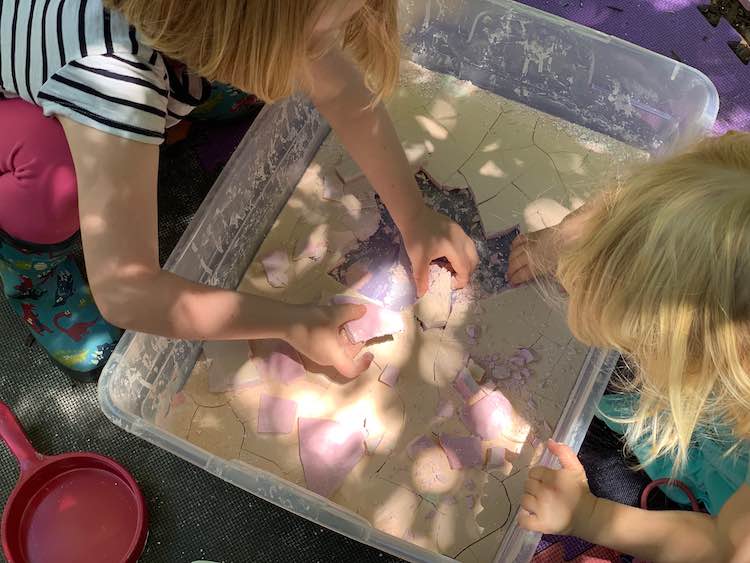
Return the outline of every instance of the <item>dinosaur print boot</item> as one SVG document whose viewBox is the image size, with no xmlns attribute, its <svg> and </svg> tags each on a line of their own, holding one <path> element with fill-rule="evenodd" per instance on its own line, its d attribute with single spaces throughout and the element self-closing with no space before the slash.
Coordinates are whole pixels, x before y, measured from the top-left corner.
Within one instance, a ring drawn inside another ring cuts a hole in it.
<svg viewBox="0 0 750 563">
<path fill-rule="evenodd" d="M 70 253 L 71 244 L 66 242 L 55 245 L 36 245 L 19 242 L 0 231 L 0 276 L 5 294 L 11 306 L 27 325 L 35 339 L 50 355 L 54 360 L 70 371 L 82 373 L 92 372 L 105 364 L 122 332 L 103 320 L 94 302 L 91 293 Z"/>
</svg>

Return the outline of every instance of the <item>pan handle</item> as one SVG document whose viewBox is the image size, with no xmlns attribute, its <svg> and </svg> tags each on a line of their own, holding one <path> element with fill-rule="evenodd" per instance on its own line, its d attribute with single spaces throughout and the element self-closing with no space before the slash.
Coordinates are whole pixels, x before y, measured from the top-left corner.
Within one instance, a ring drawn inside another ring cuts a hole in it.
<svg viewBox="0 0 750 563">
<path fill-rule="evenodd" d="M 36 451 L 27 438 L 21 425 L 9 407 L 4 403 L 0 401 L 0 437 L 7 445 L 18 461 L 21 473 L 43 459 L 43 456 Z"/>
</svg>

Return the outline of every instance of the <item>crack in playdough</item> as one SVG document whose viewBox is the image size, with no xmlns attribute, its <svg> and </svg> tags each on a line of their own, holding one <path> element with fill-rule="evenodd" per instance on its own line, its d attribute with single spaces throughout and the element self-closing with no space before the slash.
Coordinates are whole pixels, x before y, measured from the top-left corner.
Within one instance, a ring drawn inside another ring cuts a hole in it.
<svg viewBox="0 0 750 563">
<path fill-rule="evenodd" d="M 468 289 L 450 291 L 450 308 L 440 299 L 423 311 L 426 327 L 414 318 L 415 293 L 408 260 L 390 215 L 333 135 L 326 139 L 273 226 L 240 285 L 241 290 L 293 303 L 328 303 L 333 296 L 363 297 L 402 314 L 404 332 L 367 342 L 364 350 L 374 353 L 373 365 L 356 380 L 345 381 L 303 359 L 305 375 L 293 381 L 263 373 L 257 386 L 212 394 L 208 389 L 206 359 L 201 356 L 190 378 L 156 423 L 212 453 L 239 460 L 306 487 L 300 459 L 298 425 L 287 435 L 258 433 L 259 396 L 263 394 L 297 403 L 297 417 L 337 422 L 329 427 L 383 435 L 373 452 L 368 449 L 335 489 L 322 488 L 332 501 L 362 516 L 384 531 L 443 554 L 477 560 L 498 550 L 519 503 L 525 471 L 543 451 L 538 439 L 553 432 L 586 356 L 586 349 L 574 342 L 562 316 L 530 287 L 511 289 L 504 280 L 510 244 L 531 207 L 542 224 L 580 195 L 575 190 L 604 180 L 590 175 L 642 155 L 631 147 L 485 92 L 467 83 L 405 63 L 397 96 L 386 104 L 406 145 L 430 154 L 412 154 L 412 164 L 424 166 L 415 177 L 428 203 L 457 221 L 477 243 L 483 261 Z M 513 406 L 500 434 L 481 442 L 481 466 L 453 470 L 437 438 L 442 435 L 469 437 L 471 430 L 459 419 L 461 411 L 492 393 L 501 393 Z M 480 391 L 465 400 L 452 386 L 462 368 Z M 407 448 L 420 435 L 433 436 L 434 444 L 409 458 Z M 488 449 L 504 447 L 505 460 L 499 467 L 485 467 Z M 520 349 L 531 350 L 518 367 L 508 363 Z M 388 366 L 400 374 L 384 383 L 377 379 Z M 367 209 L 367 224 L 355 236 L 356 218 Z M 266 261 L 267 272 L 260 262 L 271 255 L 282 259 Z M 592 155 L 601 150 L 601 161 Z"/>
</svg>

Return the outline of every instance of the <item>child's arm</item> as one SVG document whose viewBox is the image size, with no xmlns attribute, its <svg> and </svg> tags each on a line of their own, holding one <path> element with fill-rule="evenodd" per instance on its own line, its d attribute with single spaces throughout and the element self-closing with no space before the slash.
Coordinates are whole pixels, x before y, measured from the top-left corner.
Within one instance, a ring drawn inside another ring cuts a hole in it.
<svg viewBox="0 0 750 563">
<path fill-rule="evenodd" d="M 545 533 L 574 535 L 596 544 L 604 546 L 657 563 L 700 563 L 741 562 L 737 558 L 744 539 L 750 535 L 750 487 L 745 485 L 729 499 L 716 518 L 701 513 L 682 511 L 647 511 L 594 497 L 589 490 L 584 470 L 573 451 L 565 445 L 549 441 L 549 449 L 561 461 L 562 469 L 558 470 L 536 467 L 530 470 L 521 507 L 527 512 L 519 516 L 519 524 L 528 529 Z"/>
<path fill-rule="evenodd" d="M 157 187 L 158 147 L 110 135 L 61 117 L 76 168 L 81 230 L 88 278 L 97 305 L 106 319 L 120 327 L 175 338 L 194 340 L 277 338 L 286 340 L 301 352 L 321 365 L 332 365 L 345 376 L 354 377 L 368 366 L 369 356 L 353 359 L 358 349 L 349 346 L 340 331 L 341 325 L 364 314 L 364 308 L 359 306 L 320 307 L 291 305 L 252 295 L 196 284 L 161 269 L 158 259 L 157 211 Z"/>
<path fill-rule="evenodd" d="M 333 49 L 310 64 L 310 82 L 305 88 L 318 109 L 329 122 L 352 157 L 358 164 L 382 199 L 400 229 L 413 268 L 419 294 L 427 290 L 429 262 L 442 256 L 449 260 L 456 274 L 455 286 L 463 288 L 479 261 L 475 245 L 459 225 L 425 205 L 392 123 L 382 102 L 370 108 L 372 95 L 364 84 L 363 77 L 351 62 L 337 49 Z"/>
</svg>

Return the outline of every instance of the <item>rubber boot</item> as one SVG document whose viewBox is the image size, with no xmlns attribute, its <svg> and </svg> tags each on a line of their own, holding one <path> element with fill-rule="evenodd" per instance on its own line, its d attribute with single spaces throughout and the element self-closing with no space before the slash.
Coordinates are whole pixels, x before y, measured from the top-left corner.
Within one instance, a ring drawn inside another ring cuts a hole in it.
<svg viewBox="0 0 750 563">
<path fill-rule="evenodd" d="M 105 321 L 96 307 L 89 288 L 71 255 L 72 240 L 54 245 L 37 245 L 19 241 L 0 231 L 0 276 L 5 294 L 12 308 L 28 327 L 35 339 L 55 361 L 73 378 L 80 381 L 90 381 L 95 379 L 110 356 L 121 334 L 121 330 Z"/>
</svg>

